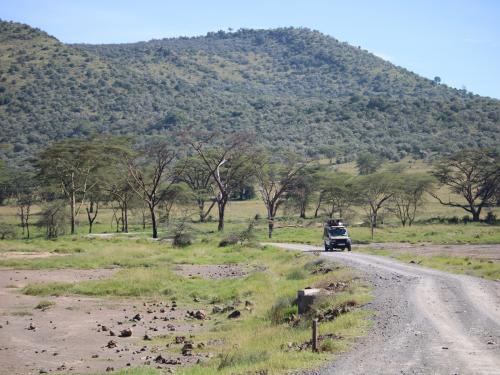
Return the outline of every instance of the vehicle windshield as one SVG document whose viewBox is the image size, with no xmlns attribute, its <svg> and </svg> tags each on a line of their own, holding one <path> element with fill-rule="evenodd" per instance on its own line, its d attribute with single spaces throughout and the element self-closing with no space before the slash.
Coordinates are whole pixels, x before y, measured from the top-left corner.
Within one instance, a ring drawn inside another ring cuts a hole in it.
<svg viewBox="0 0 500 375">
<path fill-rule="evenodd" d="M 329 228 L 329 235 L 332 236 L 346 236 L 347 234 L 347 230 L 344 228 Z"/>
</svg>

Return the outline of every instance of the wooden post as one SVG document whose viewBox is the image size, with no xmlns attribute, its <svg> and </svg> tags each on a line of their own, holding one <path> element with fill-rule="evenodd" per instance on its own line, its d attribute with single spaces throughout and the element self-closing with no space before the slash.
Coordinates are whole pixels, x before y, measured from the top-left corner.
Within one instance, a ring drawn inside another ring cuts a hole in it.
<svg viewBox="0 0 500 375">
<path fill-rule="evenodd" d="M 312 351 L 314 352 L 318 352 L 318 320 L 317 318 L 312 320 Z"/>
</svg>

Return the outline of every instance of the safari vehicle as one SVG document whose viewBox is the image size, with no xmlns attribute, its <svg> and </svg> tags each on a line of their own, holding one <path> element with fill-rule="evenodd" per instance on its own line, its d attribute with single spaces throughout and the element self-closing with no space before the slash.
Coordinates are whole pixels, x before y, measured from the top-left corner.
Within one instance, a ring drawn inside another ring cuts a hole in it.
<svg viewBox="0 0 500 375">
<path fill-rule="evenodd" d="M 339 221 L 331 220 L 326 223 L 324 229 L 324 241 L 325 251 L 334 251 L 334 249 L 339 249 L 343 251 L 346 249 L 351 252 L 351 238 L 350 238 L 346 227 Z"/>
</svg>

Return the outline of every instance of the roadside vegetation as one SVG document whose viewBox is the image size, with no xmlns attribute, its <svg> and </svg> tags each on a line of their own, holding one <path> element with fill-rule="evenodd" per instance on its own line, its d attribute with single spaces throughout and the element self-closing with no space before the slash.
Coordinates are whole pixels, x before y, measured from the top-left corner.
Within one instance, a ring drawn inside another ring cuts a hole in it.
<svg viewBox="0 0 500 375">
<path fill-rule="evenodd" d="M 49 257 L 43 260 L 27 259 L 10 263 L 10 267 L 55 268 L 82 268 L 122 267 L 111 278 L 77 282 L 48 282 L 28 284 L 22 291 L 26 294 L 44 297 L 68 295 L 77 295 L 112 298 L 133 298 L 134 304 L 144 301 L 176 301 L 178 309 L 204 309 L 213 318 L 205 323 L 206 330 L 196 334 L 196 341 L 206 343 L 203 347 L 194 350 L 203 353 L 210 353 L 213 358 L 192 368 L 180 370 L 182 374 L 230 374 L 243 371 L 267 371 L 271 374 L 299 368 L 315 366 L 335 353 L 346 349 L 355 338 L 363 334 L 369 327 L 368 312 L 358 308 L 370 300 L 370 291 L 351 271 L 320 259 L 310 254 L 290 252 L 267 246 L 262 247 L 249 244 L 220 247 L 213 239 L 179 249 L 166 242 L 139 242 L 122 239 L 113 240 L 80 238 L 77 242 L 82 251 L 59 257 Z M 333 309 L 349 301 L 352 310 L 333 319 L 321 323 L 321 333 L 334 335 L 323 341 L 321 353 L 312 353 L 309 345 L 311 316 L 298 317 L 296 299 L 297 290 L 307 287 L 331 285 L 339 282 L 346 286 L 323 305 Z M 185 265 L 231 265 L 241 267 L 245 275 L 238 278 L 207 279 L 199 276 L 185 277 L 177 273 L 178 267 Z M 241 311 L 241 317 L 233 320 L 225 318 L 228 313 L 211 313 L 215 305 L 233 307 Z M 180 333 L 155 337 L 150 344 L 163 347 Z M 154 369 L 141 369 L 118 372 L 126 374 L 156 373 Z M 42 299 L 35 309 L 50 309 L 55 303 Z"/>
</svg>

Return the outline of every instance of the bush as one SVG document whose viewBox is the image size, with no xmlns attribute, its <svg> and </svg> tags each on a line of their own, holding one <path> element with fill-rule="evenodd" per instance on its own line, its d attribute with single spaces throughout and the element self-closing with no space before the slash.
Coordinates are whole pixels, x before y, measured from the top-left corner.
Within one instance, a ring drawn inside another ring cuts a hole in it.
<svg viewBox="0 0 500 375">
<path fill-rule="evenodd" d="M 268 313 L 268 318 L 273 325 L 277 325 L 282 324 L 288 321 L 291 315 L 297 314 L 297 307 L 294 302 L 292 298 L 286 297 L 281 297 L 271 308 Z"/>
<path fill-rule="evenodd" d="M 240 243 L 242 246 L 245 242 L 249 243 L 255 239 L 255 220 L 250 220 L 248 225 L 246 229 L 239 233 L 233 233 L 222 239 L 219 243 L 219 247 L 223 247 Z"/>
<path fill-rule="evenodd" d="M 492 225 L 496 224 L 497 219 L 495 214 L 492 213 L 494 212 L 489 211 L 486 216 L 485 221 L 486 223 Z"/>
<path fill-rule="evenodd" d="M 0 240 L 11 239 L 18 237 L 15 229 L 15 226 L 10 224 L 4 223 L 0 223 Z"/>
<path fill-rule="evenodd" d="M 38 227 L 45 228 L 46 234 L 46 238 L 51 239 L 56 238 L 60 235 L 64 234 L 65 230 L 66 222 L 68 216 L 66 210 L 66 205 L 61 201 L 56 201 L 49 204 L 44 208 L 40 214 L 40 218 L 37 224 Z"/>
<path fill-rule="evenodd" d="M 289 280 L 300 280 L 304 279 L 308 276 L 306 272 L 301 268 L 297 268 L 288 273 L 286 277 L 288 281 Z"/>
<path fill-rule="evenodd" d="M 194 240 L 194 236 L 192 232 L 192 230 L 183 220 L 182 222 L 178 224 L 175 230 L 173 238 L 173 246 L 178 247 L 184 247 L 188 246 L 192 244 Z"/>
<path fill-rule="evenodd" d="M 239 242 L 239 238 L 238 234 L 232 233 L 222 239 L 219 243 L 219 247 L 225 247 L 231 245 L 237 244 Z"/>
</svg>

